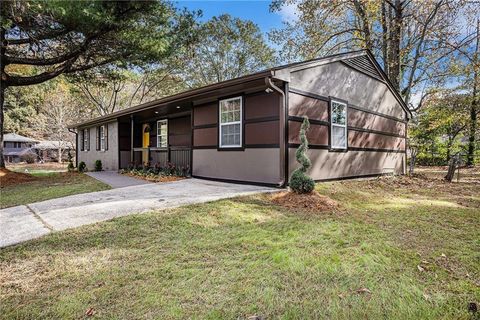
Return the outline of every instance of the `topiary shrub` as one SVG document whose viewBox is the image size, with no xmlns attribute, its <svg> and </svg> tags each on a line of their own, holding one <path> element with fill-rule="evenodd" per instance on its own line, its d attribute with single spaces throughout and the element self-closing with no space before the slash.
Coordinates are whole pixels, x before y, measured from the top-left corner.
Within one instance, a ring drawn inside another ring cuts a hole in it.
<svg viewBox="0 0 480 320">
<path fill-rule="evenodd" d="M 68 172 L 73 172 L 75 168 L 73 164 L 73 158 L 69 149 L 67 156 L 68 158 L 68 164 L 67 168 Z"/>
<path fill-rule="evenodd" d="M 300 129 L 300 137 L 301 143 L 299 147 L 296 152 L 296 160 L 301 166 L 295 170 L 291 175 L 289 185 L 292 190 L 297 193 L 309 193 L 313 191 L 315 186 L 315 182 L 305 172 L 311 167 L 311 162 L 306 153 L 308 149 L 308 141 L 306 135 L 310 125 L 307 117 L 305 117 Z"/>
<path fill-rule="evenodd" d="M 96 160 L 95 163 L 95 171 L 102 171 L 102 164 L 101 160 Z"/>
<path fill-rule="evenodd" d="M 86 166 L 85 162 L 81 161 L 78 166 L 78 171 L 81 172 L 85 172 L 86 170 Z"/>
<path fill-rule="evenodd" d="M 72 161 L 69 161 L 68 164 L 67 168 L 68 172 L 73 172 L 74 170 L 75 169 Z"/>
</svg>

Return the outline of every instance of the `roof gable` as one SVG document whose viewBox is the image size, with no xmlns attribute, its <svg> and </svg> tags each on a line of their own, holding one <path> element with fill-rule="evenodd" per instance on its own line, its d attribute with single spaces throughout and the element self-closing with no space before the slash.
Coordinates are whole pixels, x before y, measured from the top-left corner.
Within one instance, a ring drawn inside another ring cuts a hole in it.
<svg viewBox="0 0 480 320">
<path fill-rule="evenodd" d="M 399 93 L 394 87 L 372 54 L 369 50 L 360 50 L 358 51 L 348 52 L 302 62 L 298 63 L 294 63 L 279 68 L 283 70 L 289 69 L 289 72 L 293 72 L 304 69 L 311 68 L 316 66 L 328 64 L 336 62 L 340 62 L 349 67 L 385 83 L 409 118 L 411 118 L 411 112 L 403 99 Z"/>
</svg>

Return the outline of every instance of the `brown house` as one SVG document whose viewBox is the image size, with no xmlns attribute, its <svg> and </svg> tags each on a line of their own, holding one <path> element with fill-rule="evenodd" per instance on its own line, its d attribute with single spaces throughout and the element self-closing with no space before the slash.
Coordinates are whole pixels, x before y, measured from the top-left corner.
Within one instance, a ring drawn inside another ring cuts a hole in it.
<svg viewBox="0 0 480 320">
<path fill-rule="evenodd" d="M 288 178 L 297 165 L 294 153 L 299 144 L 299 129 L 304 116 L 309 118 L 311 127 L 308 133 L 309 145 L 308 155 L 313 163 L 309 173 L 316 181 L 371 176 L 392 173 L 401 174 L 405 172 L 406 131 L 410 113 L 401 96 L 397 93 L 369 51 L 356 51 L 283 66 L 181 93 L 123 110 L 76 125 L 78 161 L 84 161 L 88 168 L 93 168 L 95 160 L 101 159 L 105 170 L 117 170 L 135 164 L 165 165 L 169 162 L 177 166 L 188 167 L 193 177 L 282 186 L 288 183 Z"/>
</svg>

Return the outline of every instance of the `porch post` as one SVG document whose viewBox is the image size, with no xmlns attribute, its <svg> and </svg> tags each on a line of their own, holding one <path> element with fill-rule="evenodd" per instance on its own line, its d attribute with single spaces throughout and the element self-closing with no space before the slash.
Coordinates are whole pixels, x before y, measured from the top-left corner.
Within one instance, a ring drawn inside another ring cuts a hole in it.
<svg viewBox="0 0 480 320">
<path fill-rule="evenodd" d="M 130 161 L 133 165 L 134 159 L 134 118 L 132 114 L 131 117 L 131 135 L 130 133 L 131 142 L 130 140 L 131 148 Z"/>
</svg>

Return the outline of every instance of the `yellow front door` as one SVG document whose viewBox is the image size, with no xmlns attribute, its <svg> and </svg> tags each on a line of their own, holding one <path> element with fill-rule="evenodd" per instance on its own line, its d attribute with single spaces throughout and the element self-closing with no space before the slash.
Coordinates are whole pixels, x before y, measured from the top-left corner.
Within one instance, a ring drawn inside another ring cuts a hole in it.
<svg viewBox="0 0 480 320">
<path fill-rule="evenodd" d="M 150 126 L 147 124 L 143 124 L 142 130 L 143 134 L 142 139 L 142 147 L 144 148 L 142 152 L 142 162 L 145 164 L 149 162 L 149 154 L 148 149 L 150 142 Z"/>
</svg>

